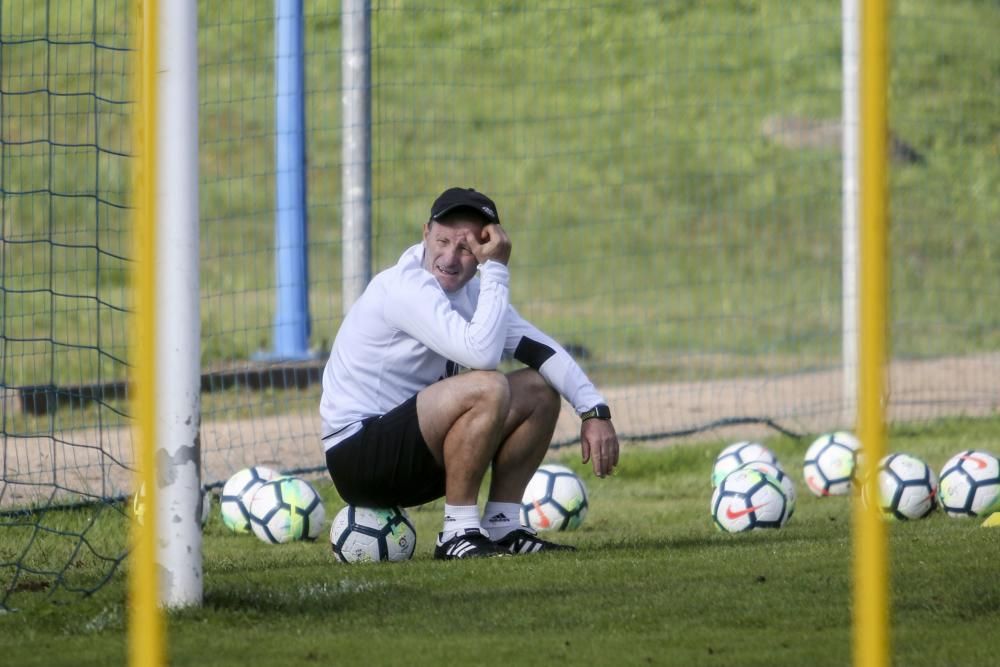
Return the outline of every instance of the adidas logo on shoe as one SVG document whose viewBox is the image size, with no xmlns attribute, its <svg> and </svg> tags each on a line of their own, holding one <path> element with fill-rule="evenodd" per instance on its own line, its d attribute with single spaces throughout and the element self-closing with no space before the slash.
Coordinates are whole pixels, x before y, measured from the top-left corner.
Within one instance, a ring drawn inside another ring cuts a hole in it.
<svg viewBox="0 0 1000 667">
<path fill-rule="evenodd" d="M 512 554 L 518 555 L 542 552 L 567 551 L 576 551 L 574 546 L 558 544 L 539 538 L 536 532 L 522 527 L 511 532 L 495 542 L 497 546 Z"/>
<path fill-rule="evenodd" d="M 442 542 L 442 534 L 438 535 L 433 558 L 443 560 L 505 556 L 509 553 L 491 541 L 485 532 L 479 529 L 469 528 L 446 541 Z"/>
</svg>

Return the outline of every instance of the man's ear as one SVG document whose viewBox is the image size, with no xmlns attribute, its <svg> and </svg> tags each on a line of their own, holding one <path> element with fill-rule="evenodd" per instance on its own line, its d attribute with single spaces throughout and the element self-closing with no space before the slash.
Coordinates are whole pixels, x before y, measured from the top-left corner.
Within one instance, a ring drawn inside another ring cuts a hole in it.
<svg viewBox="0 0 1000 667">
<path fill-rule="evenodd" d="M 424 224 L 423 231 L 423 240 L 426 241 L 428 237 L 430 228 L 430 221 L 429 221 Z"/>
</svg>

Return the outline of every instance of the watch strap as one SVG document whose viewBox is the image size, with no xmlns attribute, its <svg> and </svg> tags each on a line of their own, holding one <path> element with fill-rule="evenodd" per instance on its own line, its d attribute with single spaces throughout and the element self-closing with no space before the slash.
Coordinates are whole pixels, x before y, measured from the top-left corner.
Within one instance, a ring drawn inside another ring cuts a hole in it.
<svg viewBox="0 0 1000 667">
<path fill-rule="evenodd" d="M 607 420 L 611 419 L 611 412 L 609 407 L 604 404 L 599 404 L 579 415 L 582 421 L 595 418 L 600 419 Z"/>
</svg>

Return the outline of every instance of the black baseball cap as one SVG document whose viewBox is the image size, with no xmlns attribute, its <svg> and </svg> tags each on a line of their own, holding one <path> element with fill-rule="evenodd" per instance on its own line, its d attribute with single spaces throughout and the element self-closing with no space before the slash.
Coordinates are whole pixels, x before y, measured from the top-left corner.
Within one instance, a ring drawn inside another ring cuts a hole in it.
<svg viewBox="0 0 1000 667">
<path fill-rule="evenodd" d="M 499 223 L 500 219 L 496 205 L 489 197 L 471 188 L 452 187 L 444 191 L 434 202 L 431 208 L 431 220 L 438 220 L 447 213 L 462 208 L 472 209 L 489 223 Z"/>
</svg>

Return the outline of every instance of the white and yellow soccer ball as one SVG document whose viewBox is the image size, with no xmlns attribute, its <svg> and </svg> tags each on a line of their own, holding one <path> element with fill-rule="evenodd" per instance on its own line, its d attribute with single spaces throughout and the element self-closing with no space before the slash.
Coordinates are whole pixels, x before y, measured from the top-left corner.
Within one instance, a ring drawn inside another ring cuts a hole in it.
<svg viewBox="0 0 1000 667">
<path fill-rule="evenodd" d="M 258 465 L 242 469 L 230 477 L 224 485 L 220 500 L 220 509 L 224 525 L 235 533 L 247 533 L 251 532 L 249 506 L 255 492 L 264 484 L 280 477 L 278 472 L 268 467 Z"/>
<path fill-rule="evenodd" d="M 297 477 L 282 477 L 265 483 L 254 493 L 249 506 L 250 525 L 253 532 L 261 541 L 277 544 L 300 540 L 313 541 L 318 537 L 323 528 L 326 516 L 322 499 L 312 485 L 305 480 Z"/>
<path fill-rule="evenodd" d="M 928 516 L 937 506 L 938 479 L 933 470 L 921 459 L 913 455 L 904 453 L 892 453 L 883 458 L 879 463 L 877 470 L 878 506 L 883 516 L 891 520 L 916 520 Z M 866 505 L 869 501 L 866 484 L 862 497 Z"/>
<path fill-rule="evenodd" d="M 843 431 L 838 431 L 822 435 L 812 442 L 805 454 L 803 464 L 803 476 L 807 487 L 814 496 L 821 497 L 845 495 L 849 493 L 857 475 L 861 453 L 860 441 L 853 434 Z"/>
<path fill-rule="evenodd" d="M 733 471 L 723 478 L 713 492 L 710 506 L 712 518 L 719 529 L 726 532 L 735 533 L 763 529 L 776 529 L 784 526 L 790 515 L 787 498 L 780 482 L 772 476 L 749 467 L 742 467 Z"/>
<path fill-rule="evenodd" d="M 795 485 L 791 477 L 785 473 L 783 469 L 779 463 L 768 463 L 764 461 L 752 461 L 740 467 L 743 468 L 749 468 L 770 476 L 779 482 L 785 495 L 786 503 L 786 515 L 782 523 L 786 523 L 794 513 L 797 497 Z"/>
<path fill-rule="evenodd" d="M 146 501 L 145 484 L 142 482 L 138 491 L 133 497 L 132 505 L 133 515 L 140 525 L 143 525 L 146 509 Z M 200 524 L 203 528 L 208 520 L 212 502 L 212 493 L 208 490 L 204 490 L 202 496 L 202 503 L 200 511 Z"/>
<path fill-rule="evenodd" d="M 543 464 L 534 473 L 523 493 L 521 505 L 521 523 L 539 531 L 558 530 L 574 530 L 582 524 L 589 510 L 589 499 L 587 490 L 583 480 L 571 469 L 561 464 Z"/>
<path fill-rule="evenodd" d="M 951 517 L 971 517 L 986 516 L 1000 509 L 1000 461 L 996 455 L 983 450 L 965 450 L 955 455 L 947 461 L 941 469 L 938 499 L 944 512 Z"/>
<path fill-rule="evenodd" d="M 778 460 L 773 451 L 759 442 L 751 441 L 741 441 L 730 444 L 719 453 L 714 461 L 711 480 L 713 487 L 717 486 L 729 473 L 750 462 L 761 461 L 772 464 L 776 464 Z"/>
<path fill-rule="evenodd" d="M 416 545 L 416 531 L 406 511 L 401 508 L 370 508 L 347 505 L 338 512 L 331 525 L 330 540 L 332 550 L 339 561 L 347 563 L 389 561 L 401 561 L 411 559 Z"/>
</svg>

